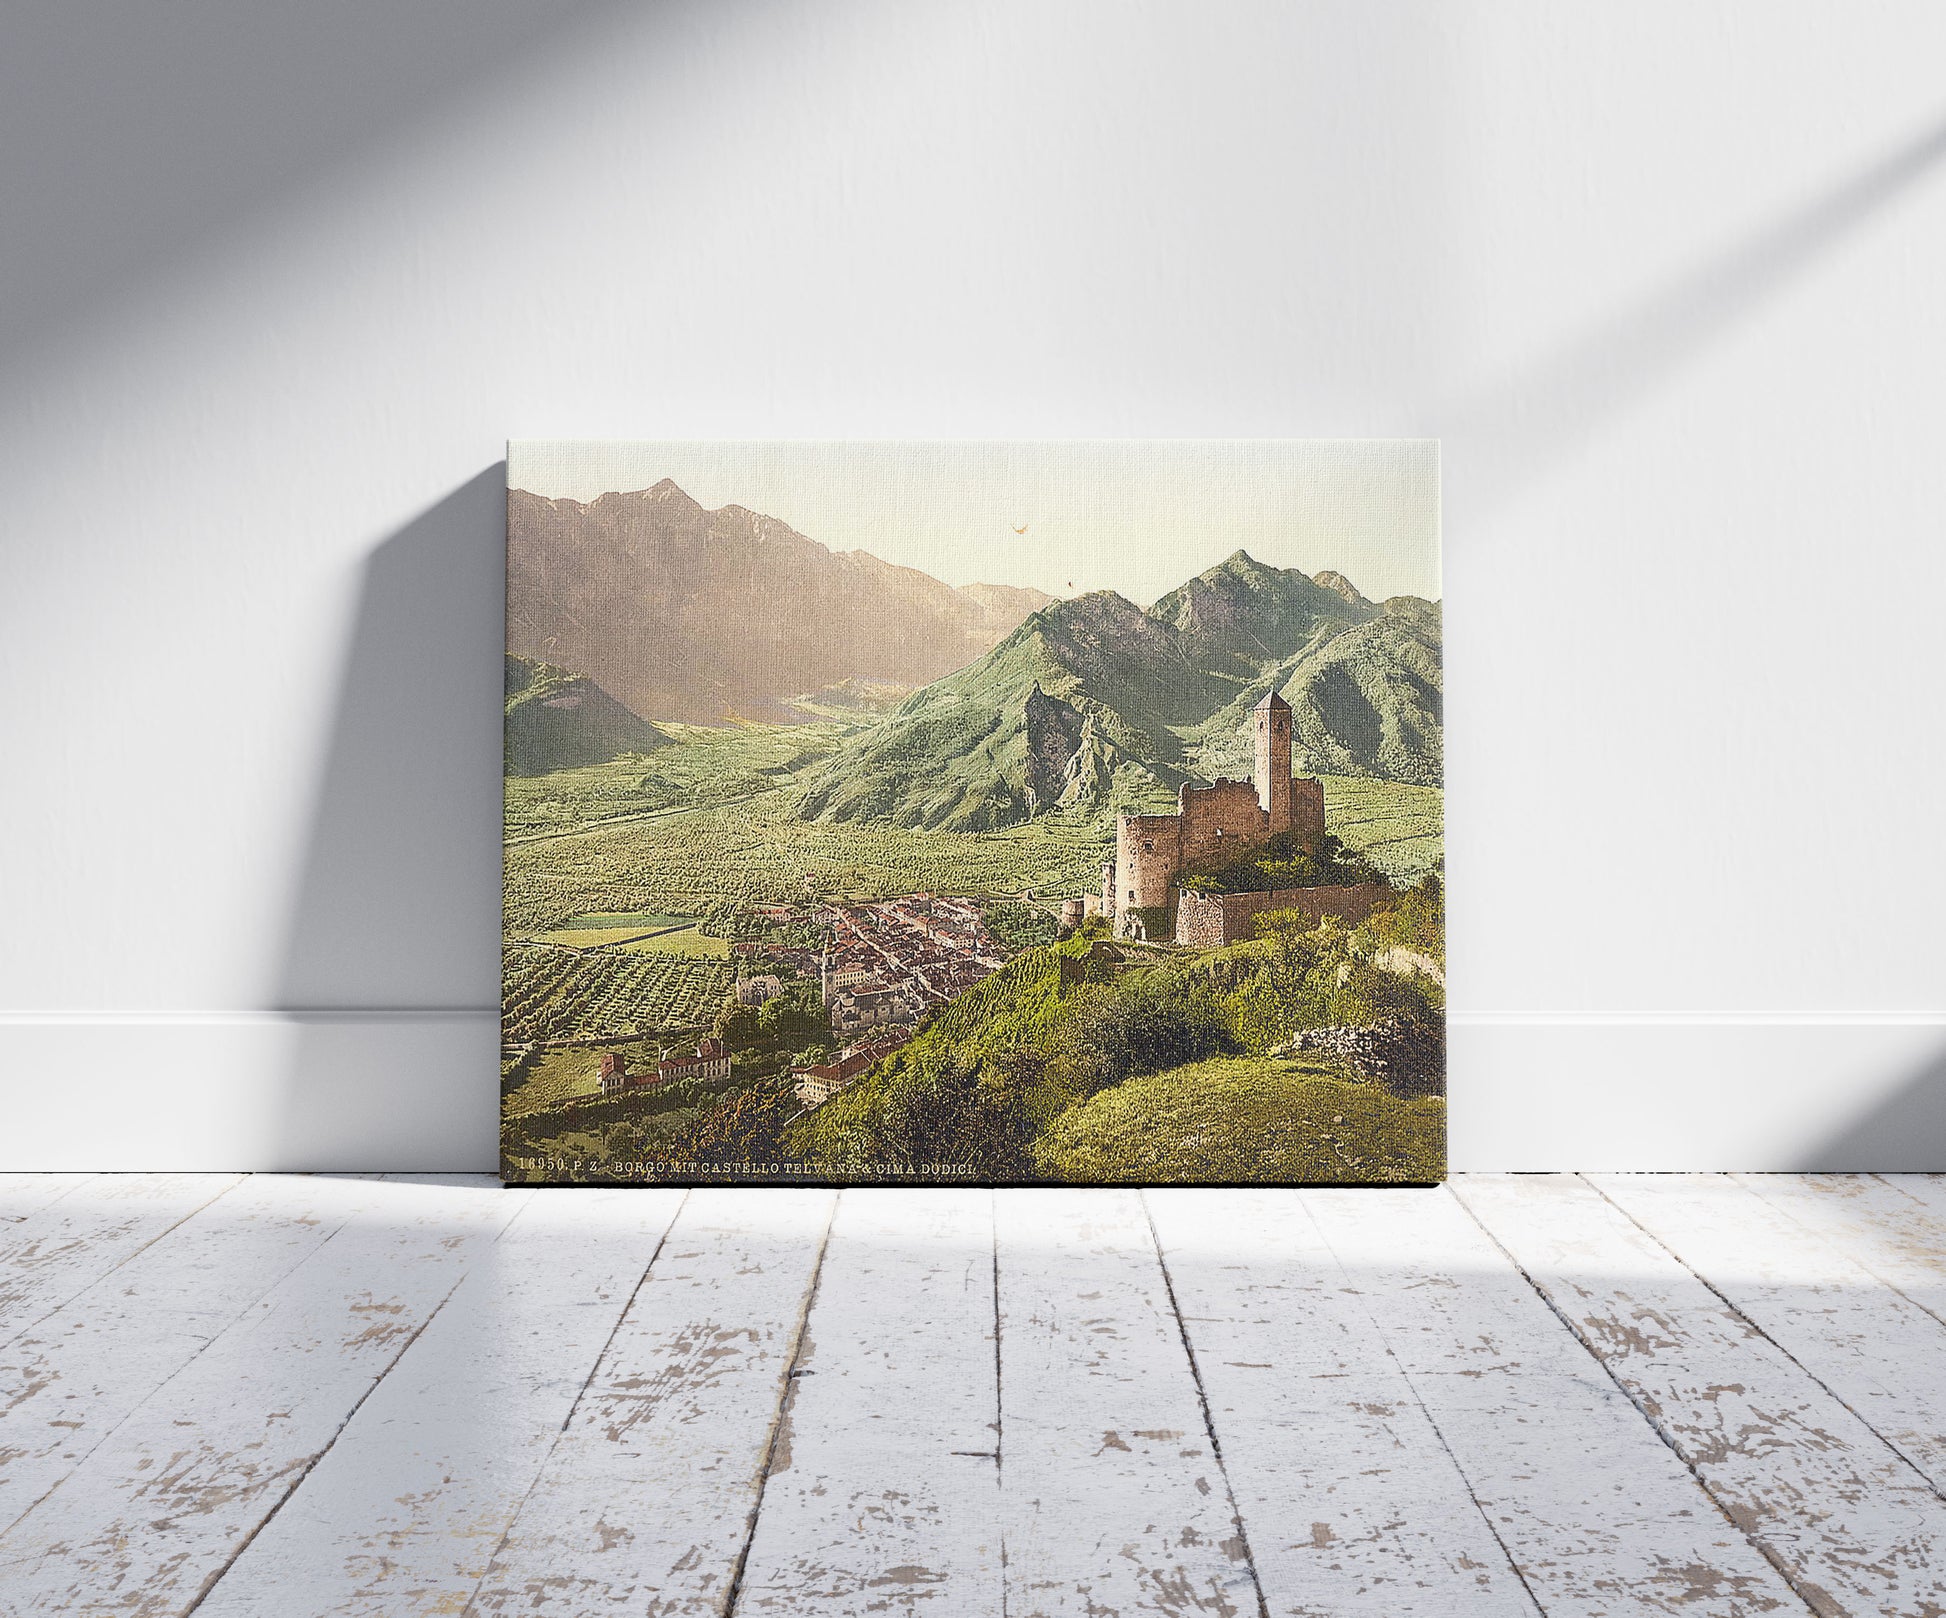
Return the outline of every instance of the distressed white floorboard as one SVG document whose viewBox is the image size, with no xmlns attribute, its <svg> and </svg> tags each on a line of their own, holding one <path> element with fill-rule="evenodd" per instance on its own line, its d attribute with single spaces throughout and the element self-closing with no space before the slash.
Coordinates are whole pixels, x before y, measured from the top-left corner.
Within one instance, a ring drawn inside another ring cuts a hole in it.
<svg viewBox="0 0 1946 1618">
<path fill-rule="evenodd" d="M 257 1536 L 197 1611 L 199 1618 L 380 1618 L 459 1613 L 471 1597 L 681 1204 L 681 1191 L 561 1188 L 530 1199 L 497 1242 L 481 1254 L 439 1312 L 364 1403 L 298 1492 Z"/>
<path fill-rule="evenodd" d="M 1732 1177 L 1793 1221 L 1825 1238 L 1880 1279 L 1941 1320 L 1946 1322 L 1946 1199 L 1939 1176 L 1804 1175 L 1796 1176 L 1746 1174 Z"/>
<path fill-rule="evenodd" d="M 103 1175 L 35 1208 L 18 1221 L 0 1227 L 0 1345 L 11 1341 L 17 1334 L 96 1283 L 201 1208 L 242 1182 L 244 1176 L 227 1174 L 163 1175 Z"/>
<path fill-rule="evenodd" d="M 377 1183 L 290 1176 L 255 1176 L 206 1205 L 0 1349 L 0 1531 L 8 1527 L 85 1458 L 110 1432 L 345 1222 L 386 1194 Z"/>
<path fill-rule="evenodd" d="M 1139 1193 L 1118 1190 L 1004 1192 L 997 1200 L 1001 1362 L 1002 1480 L 1009 1618 L 1070 1614 L 1255 1614 L 1260 1604 L 1234 1501 L 1212 1445 L 1192 1370 Z"/>
<path fill-rule="evenodd" d="M 1773 1556 L 1807 1600 L 1827 1611 L 1904 1617 L 1946 1611 L 1946 1506 L 1922 1475 L 1828 1390 L 1593 1187 L 1572 1176 L 1469 1177 L 1457 1192 L 1573 1325 L 1747 1534 Z"/>
<path fill-rule="evenodd" d="M 697 1191 L 632 1191 L 507 1192 L 476 1178 L 0 1177 L 0 1289 L 27 1324 L 0 1358 L 0 1614 L 287 1615 L 702 1613 L 1235 1614 L 1239 1618 L 1874 1614 L 1940 1618 L 1946 1524 L 1946 1182 L 1937 1177 L 1468 1177 L 1452 1191 Z"/>
<path fill-rule="evenodd" d="M 1619 1618 L 1638 1613 L 1707 1614 L 1714 1618 L 1804 1611 L 1802 1599 L 1733 1524 L 1558 1316 L 1449 1193 L 1438 1189 L 1412 1196 L 1344 1190 L 1292 1193 L 1316 1220 L 1356 1293 L 1541 1608 L 1552 1618 Z"/>
<path fill-rule="evenodd" d="M 514 1615 L 711 1614 L 723 1612 L 750 1530 L 836 1194 L 823 1190 L 693 1190 L 496 1556 L 468 1612 Z M 887 1299 L 887 1326 L 896 1326 L 899 1305 Z"/>
<path fill-rule="evenodd" d="M 467 1265 L 517 1211 L 527 1196 L 482 1180 L 472 1183 L 345 1183 L 348 1202 L 377 1196 L 117 1427 L 41 1501 L 0 1538 L 0 1580 L 11 1615 L 61 1613 L 175 1615 L 189 1610 L 296 1485 L 459 1280 Z"/>
<path fill-rule="evenodd" d="M 1935 1219 L 1946 1219 L 1946 1173 L 1886 1173 L 1870 1177 L 1877 1181 L 1903 1193 L 1928 1208 Z"/>
<path fill-rule="evenodd" d="M 0 1227 L 20 1222 L 40 1208 L 72 1192 L 98 1176 L 76 1172 L 48 1173 L 0 1172 Z"/>
<path fill-rule="evenodd" d="M 1538 1610 L 1360 1299 L 1349 1294 L 1338 1262 L 1297 1199 L 1280 1190 L 1184 1190 L 1145 1193 L 1208 1402 L 1267 1608 L 1281 1618 L 1467 1618 L 1471 1615 L 1534 1615 Z M 1369 1194 L 1417 1207 L 1426 1197 L 1419 1190 Z"/>
<path fill-rule="evenodd" d="M 1911 1462 L 1938 1492 L 1946 1492 L 1946 1325 L 1882 1281 L 1838 1246 L 1788 1218 L 1727 1175 L 1598 1175 L 1587 1179 Z"/>
<path fill-rule="evenodd" d="M 1000 1443 L 995 1326 L 993 1194 L 987 1190 L 869 1189 L 844 1191 L 834 1221 L 737 1603 L 737 1613 L 847 1615 L 865 1612 L 929 1612 L 956 1618 L 1001 1614 L 1002 1584 L 999 1500 Z"/>
</svg>

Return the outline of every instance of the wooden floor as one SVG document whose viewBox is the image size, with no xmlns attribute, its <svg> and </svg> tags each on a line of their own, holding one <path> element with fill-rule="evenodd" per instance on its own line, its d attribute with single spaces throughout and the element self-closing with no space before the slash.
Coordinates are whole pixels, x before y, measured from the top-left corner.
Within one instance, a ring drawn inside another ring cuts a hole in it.
<svg viewBox="0 0 1946 1618">
<path fill-rule="evenodd" d="M 1476 1177 L 1424 1192 L 515 1191 L 460 1177 L 0 1176 L 0 1613 L 270 1615 L 551 1614 L 1325 1615 L 1946 1614 L 1946 1180 L 1916 1177 Z"/>
</svg>

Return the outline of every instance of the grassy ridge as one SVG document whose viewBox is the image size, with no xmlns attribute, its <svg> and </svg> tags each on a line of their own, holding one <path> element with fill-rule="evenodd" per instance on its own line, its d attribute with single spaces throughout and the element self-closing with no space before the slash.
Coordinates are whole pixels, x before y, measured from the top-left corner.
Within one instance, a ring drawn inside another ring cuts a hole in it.
<svg viewBox="0 0 1946 1618">
<path fill-rule="evenodd" d="M 505 660 L 505 773 L 510 776 L 530 776 L 614 757 L 621 752 L 648 753 L 665 745 L 668 735 L 624 707 L 591 680 L 557 667 L 508 655 Z"/>
<path fill-rule="evenodd" d="M 1062 1114 L 1034 1146 L 1040 1170 L 1056 1180 L 1087 1183 L 1231 1183 L 1436 1182 L 1444 1177 L 1444 1102 L 1434 1097 L 1403 1102 L 1371 1083 L 1346 1082 L 1343 1075 L 1317 1063 L 1222 1057 L 1127 1081 Z"/>
</svg>

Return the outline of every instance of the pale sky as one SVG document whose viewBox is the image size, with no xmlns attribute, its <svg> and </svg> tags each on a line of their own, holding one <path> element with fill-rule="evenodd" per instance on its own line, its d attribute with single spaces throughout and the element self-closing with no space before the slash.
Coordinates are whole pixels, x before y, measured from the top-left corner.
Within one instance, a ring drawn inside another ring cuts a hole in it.
<svg viewBox="0 0 1946 1618">
<path fill-rule="evenodd" d="M 776 518 L 833 550 L 860 549 L 958 585 L 976 582 L 1034 586 L 1057 597 L 1110 588 L 1144 606 L 1240 548 L 1266 564 L 1312 572 L 1337 568 L 1368 597 L 1440 596 L 1438 446 L 1434 440 L 1106 440 L 1063 442 L 774 441 L 770 442 L 517 442 L 509 446 L 509 484 L 543 496 L 589 501 L 606 492 L 644 489 L 668 476 L 707 508 L 738 504 Z"/>
</svg>

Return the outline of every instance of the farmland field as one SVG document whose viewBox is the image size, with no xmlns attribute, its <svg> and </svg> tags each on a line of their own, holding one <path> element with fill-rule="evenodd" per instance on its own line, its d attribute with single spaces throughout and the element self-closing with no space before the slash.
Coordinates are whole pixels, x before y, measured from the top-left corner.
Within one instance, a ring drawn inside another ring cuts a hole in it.
<svg viewBox="0 0 1946 1618">
<path fill-rule="evenodd" d="M 708 1022 L 728 992 L 734 973 L 726 963 L 690 957 L 624 954 L 613 950 L 582 953 L 537 947 L 508 948 L 503 961 L 502 1038 L 510 1044 L 622 1037 L 669 1027 L 692 1027 Z"/>
<path fill-rule="evenodd" d="M 1435 868 L 1443 858 L 1443 793 L 1442 789 L 1359 777 L 1324 776 L 1327 828 L 1354 851 L 1362 854 L 1385 875 L 1399 882 L 1411 882 Z"/>
<path fill-rule="evenodd" d="M 1042 816 L 1026 824 L 982 833 L 933 832 L 854 822 L 805 823 L 791 816 L 789 792 L 777 790 L 745 802 L 655 820 L 599 827 L 544 843 L 515 845 L 505 851 L 505 920 L 510 932 L 527 933 L 645 913 L 707 914 L 711 909 L 838 898 L 869 899 L 916 891 L 1014 896 L 1027 889 L 1053 897 L 1097 891 L 1101 861 L 1113 844 L 1112 821 L 1090 817 Z M 1329 829 L 1397 880 L 1410 882 L 1434 867 L 1443 853 L 1440 790 L 1360 778 L 1330 777 L 1325 781 Z"/>
<path fill-rule="evenodd" d="M 875 899 L 918 890 L 1006 898 L 1030 891 L 1047 900 L 1098 891 L 1102 858 L 1113 846 L 1113 821 L 1106 816 L 1050 814 L 1018 826 L 977 833 L 912 830 L 866 822 L 806 823 L 793 815 L 795 772 L 830 750 L 847 726 L 670 728 L 680 739 L 670 747 L 596 767 L 508 781 L 510 833 L 554 815 L 557 829 L 542 842 L 511 842 L 505 853 L 506 956 L 504 1038 L 516 1043 L 622 1038 L 707 1024 L 734 980 L 728 945 L 755 925 L 744 912 L 753 905 Z M 1397 882 L 1411 881 L 1436 865 L 1443 851 L 1439 789 L 1330 776 L 1325 779 L 1328 827 Z M 673 808 L 689 793 L 706 800 L 691 809 Z M 639 808 L 657 818 L 615 820 Z M 520 938 L 566 947 L 518 947 Z"/>
<path fill-rule="evenodd" d="M 801 905 L 807 898 L 872 897 L 923 889 L 980 894 L 1078 894 L 1097 890 L 1101 857 L 1113 846 L 1112 820 L 1104 816 L 1042 816 L 1027 824 L 983 833 L 926 832 L 862 822 L 804 823 L 789 812 L 796 778 L 860 727 L 834 723 L 792 726 L 663 726 L 677 739 L 673 745 L 596 766 L 506 781 L 508 837 L 550 832 L 547 842 L 513 842 L 506 852 L 506 926 L 514 934 L 632 928 L 638 935 L 761 901 Z M 1325 777 L 1329 828 L 1395 879 L 1410 881 L 1434 866 L 1442 854 L 1440 789 L 1351 777 Z M 626 814 L 660 814 L 666 818 L 614 821 Z"/>
<path fill-rule="evenodd" d="M 731 952 L 729 939 L 704 934 L 692 925 L 685 928 L 636 937 L 616 947 L 627 954 L 697 956 L 725 960 L 729 959 Z"/>
<path fill-rule="evenodd" d="M 506 1096 L 503 1109 L 510 1116 L 531 1112 L 557 1109 L 570 1100 L 585 1100 L 599 1098 L 599 1052 L 576 1048 L 543 1052 L 527 1070 L 523 1082 Z"/>
<path fill-rule="evenodd" d="M 825 723 L 790 726 L 733 725 L 717 728 L 665 723 L 659 727 L 676 739 L 673 745 L 595 765 L 537 776 L 505 778 L 505 833 L 508 839 L 569 830 L 616 817 L 714 804 L 776 789 L 861 727 L 855 724 Z"/>
<path fill-rule="evenodd" d="M 1065 894 L 1092 891 L 1099 887 L 1101 859 L 1113 840 L 1104 820 L 1047 815 L 1025 825 L 982 833 L 927 832 L 860 823 L 805 823 L 790 814 L 790 793 L 777 790 L 750 801 L 656 820 L 600 827 L 549 842 L 509 846 L 505 862 L 505 923 L 510 932 L 538 932 L 592 912 L 670 911 L 701 915 L 712 908 L 839 898 L 868 899 L 921 891 L 1014 896 L 1025 889 Z"/>
<path fill-rule="evenodd" d="M 524 1118 L 537 1130 L 600 1126 L 626 1118 L 641 1123 L 653 1118 L 679 1121 L 736 1089 L 747 1080 L 737 1074 L 725 1079 L 685 1079 L 627 1091 L 619 1096 L 603 1097 L 600 1086 L 600 1062 L 605 1051 L 620 1054 L 630 1075 L 645 1075 L 671 1047 L 684 1048 L 689 1041 L 646 1038 L 591 1046 L 542 1048 L 528 1056 L 503 1084 L 502 1112 L 507 1119 Z"/>
</svg>

